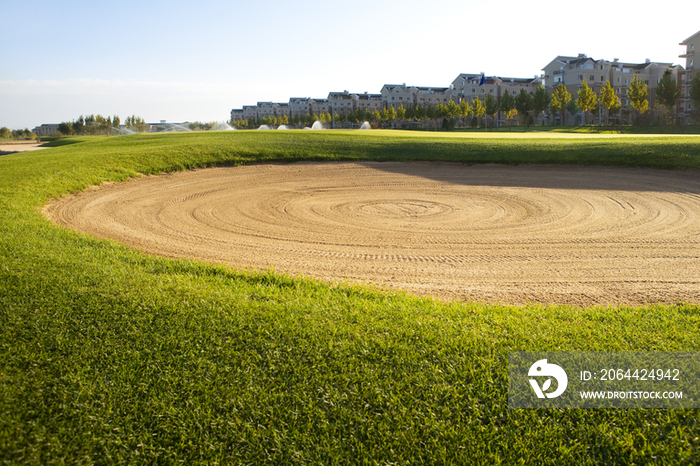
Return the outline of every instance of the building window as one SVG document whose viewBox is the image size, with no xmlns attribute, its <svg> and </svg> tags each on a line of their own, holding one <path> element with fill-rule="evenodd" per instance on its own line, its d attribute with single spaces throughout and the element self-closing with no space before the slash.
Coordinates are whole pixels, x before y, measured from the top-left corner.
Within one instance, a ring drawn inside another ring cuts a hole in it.
<svg viewBox="0 0 700 466">
<path fill-rule="evenodd" d="M 579 82 L 580 81 L 584 80 L 583 79 L 583 75 L 578 75 Z"/>
<path fill-rule="evenodd" d="M 600 65 L 600 69 L 603 70 L 605 70 L 605 65 Z"/>
<path fill-rule="evenodd" d="M 625 79 L 625 84 L 629 84 L 629 79 Z"/>
<path fill-rule="evenodd" d="M 590 81 L 594 81 L 594 76 L 592 75 L 590 75 Z"/>
<path fill-rule="evenodd" d="M 619 83 L 621 82 L 621 78 L 619 76 L 617 79 L 618 84 Z"/>
<path fill-rule="evenodd" d="M 603 76 L 601 76 L 600 80 L 603 82 L 605 82 L 605 77 Z"/>
</svg>

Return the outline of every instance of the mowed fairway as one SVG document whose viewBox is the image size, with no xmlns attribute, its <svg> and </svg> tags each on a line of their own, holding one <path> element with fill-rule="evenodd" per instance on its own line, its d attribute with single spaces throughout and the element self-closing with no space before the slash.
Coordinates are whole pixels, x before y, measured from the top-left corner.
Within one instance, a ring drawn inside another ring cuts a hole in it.
<svg viewBox="0 0 700 466">
<path fill-rule="evenodd" d="M 110 238 L 151 253 L 219 262 L 241 269 L 273 270 L 330 281 L 366 282 L 447 299 L 524 304 L 528 302 L 583 305 L 700 302 L 700 186 L 697 173 L 595 167 L 462 165 L 446 163 L 365 162 L 357 163 L 266 165 L 201 170 L 156 177 L 146 177 L 89 191 L 49 204 L 45 213 L 61 225 L 105 238 Z"/>
<path fill-rule="evenodd" d="M 695 224 L 700 144 L 698 137 L 502 137 L 380 132 L 239 132 L 172 134 L 76 139 L 74 145 L 0 157 L 0 464 L 455 464 L 630 464 L 693 465 L 700 456 L 700 414 L 691 409 L 508 410 L 507 354 L 512 351 L 700 351 L 700 307 L 695 299 L 667 304 L 584 306 L 444 301 L 357 285 L 335 284 L 271 272 L 243 271 L 201 260 L 162 257 L 54 224 L 41 213 L 47 203 L 110 182 L 93 193 L 149 182 L 205 174 L 208 167 L 221 174 L 264 169 L 280 174 L 302 169 L 353 171 L 343 188 L 342 197 L 359 190 L 351 184 L 364 172 L 370 187 L 378 186 L 377 173 L 403 184 L 386 196 L 343 202 L 323 187 L 323 176 L 298 176 L 326 202 L 308 209 L 309 192 L 297 189 L 275 197 L 254 184 L 250 203 L 262 202 L 268 216 L 251 220 L 274 225 L 274 205 L 288 204 L 300 230 L 313 213 L 317 222 L 336 222 L 335 238 L 352 234 L 356 225 L 375 228 L 388 220 L 438 229 L 435 238 L 450 234 L 443 223 L 431 226 L 429 216 L 470 215 L 480 220 L 470 228 L 474 248 L 481 239 L 478 224 L 495 229 L 499 219 L 532 240 L 538 233 L 526 221 L 557 223 L 576 210 L 577 220 L 562 231 L 609 242 L 598 254 L 608 261 L 611 238 L 626 235 L 636 247 L 630 256 L 643 257 L 648 248 L 675 249 L 679 267 L 691 268 L 692 247 L 699 243 Z M 241 228 L 237 202 L 185 209 L 191 216 L 172 211 L 178 236 L 184 223 L 216 232 Z M 413 168 L 428 162 L 470 165 L 468 169 L 520 173 L 495 187 L 502 191 L 498 198 L 472 177 L 454 181 L 457 171 L 431 176 L 428 169 L 406 173 L 406 161 Z M 544 168 L 552 174 L 585 171 L 588 179 L 549 177 L 534 184 L 528 174 Z M 618 221 L 596 218 L 588 203 L 608 210 Z M 398 191 L 415 190 L 414 204 L 397 199 Z M 429 197 L 443 189 L 454 190 L 450 202 Z M 673 269 L 674 257 L 669 251 L 660 270 Z M 204 189 L 204 196 L 175 199 L 185 204 L 208 198 Z M 644 214 L 641 222 L 632 221 L 631 207 Z M 678 270 L 668 270 L 672 283 L 680 284 Z M 463 202 L 466 188 L 473 190 L 470 203 Z M 634 270 L 623 262 L 620 271 Z M 636 284 L 643 293 L 652 288 Z"/>
</svg>

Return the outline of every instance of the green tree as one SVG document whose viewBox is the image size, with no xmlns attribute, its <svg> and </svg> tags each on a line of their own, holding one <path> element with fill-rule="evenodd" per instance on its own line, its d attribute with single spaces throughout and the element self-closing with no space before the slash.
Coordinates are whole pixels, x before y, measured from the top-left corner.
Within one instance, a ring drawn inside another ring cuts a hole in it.
<svg viewBox="0 0 700 466">
<path fill-rule="evenodd" d="M 6 127 L 2 127 L 1 129 L 0 127 L 0 139 L 10 139 L 12 136 L 12 134 L 10 130 Z"/>
<path fill-rule="evenodd" d="M 500 109 L 502 113 L 506 116 L 506 118 L 510 120 L 513 116 L 513 111 L 515 108 L 515 100 L 513 96 L 509 94 L 507 89 L 501 97 L 500 102 Z"/>
<path fill-rule="evenodd" d="M 561 125 L 564 126 L 564 112 L 567 107 L 567 104 L 571 101 L 572 95 L 568 91 L 564 84 L 559 84 L 555 89 L 552 95 L 550 107 L 553 113 L 560 113 L 561 119 Z"/>
<path fill-rule="evenodd" d="M 426 118 L 431 121 L 436 120 L 438 116 L 438 114 L 436 110 L 436 108 L 431 105 L 429 105 L 426 109 Z"/>
<path fill-rule="evenodd" d="M 515 99 L 515 106 L 523 124 L 529 125 L 530 121 L 530 112 L 533 108 L 532 97 L 525 89 L 521 89 L 519 94 Z"/>
<path fill-rule="evenodd" d="M 689 94 L 693 106 L 692 117 L 696 122 L 700 122 L 700 79 L 696 77 L 696 78 L 691 80 Z"/>
<path fill-rule="evenodd" d="M 627 94 L 630 99 L 630 102 L 633 108 L 640 114 L 644 114 L 649 110 L 647 85 L 639 79 L 636 73 L 632 82 L 627 90 Z"/>
<path fill-rule="evenodd" d="M 607 109 L 608 119 L 611 113 L 618 113 L 611 110 L 615 109 L 620 107 L 620 101 L 609 81 L 607 81 L 605 86 L 600 90 L 599 100 L 602 105 Z"/>
<path fill-rule="evenodd" d="M 669 68 L 664 73 L 657 86 L 656 93 L 656 98 L 659 103 L 664 106 L 671 115 L 675 117 L 675 107 L 681 95 L 681 89 L 677 82 L 673 77 L 673 74 Z"/>
<path fill-rule="evenodd" d="M 389 107 L 387 114 L 387 119 L 393 127 L 393 122 L 395 121 L 396 117 L 396 111 L 392 105 L 391 107 Z"/>
<path fill-rule="evenodd" d="M 372 113 L 371 118 L 372 122 L 374 122 L 376 123 L 381 121 L 381 115 L 378 110 L 375 109 Z"/>
<path fill-rule="evenodd" d="M 486 112 L 486 108 L 478 97 L 472 100 L 471 105 L 471 112 L 477 119 L 482 117 L 485 113 Z"/>
<path fill-rule="evenodd" d="M 465 128 L 466 126 L 466 121 L 467 117 L 471 114 L 471 107 L 465 98 L 463 98 L 459 105 L 459 115 L 462 117 Z"/>
<path fill-rule="evenodd" d="M 396 113 L 396 118 L 400 121 L 398 122 L 402 122 L 405 120 L 406 116 L 406 110 L 403 105 L 402 103 L 397 110 Z"/>
<path fill-rule="evenodd" d="M 489 116 L 494 119 L 496 114 L 499 110 L 499 104 L 490 92 L 485 98 L 484 107 L 485 114 Z"/>
<path fill-rule="evenodd" d="M 456 118 L 460 116 L 460 107 L 456 104 L 454 100 L 450 99 L 448 103 L 447 108 L 448 115 L 452 118 Z"/>
<path fill-rule="evenodd" d="M 550 107 L 551 102 L 551 98 L 549 93 L 545 89 L 543 85 L 540 85 L 536 90 L 533 99 L 533 111 L 536 119 L 540 117 L 542 113 Z"/>
<path fill-rule="evenodd" d="M 597 101 L 597 97 L 595 93 L 588 85 L 586 79 L 584 79 L 581 87 L 578 92 L 578 97 L 576 101 L 577 106 L 583 113 L 583 124 L 586 125 L 586 113 L 592 110 L 595 106 Z"/>
</svg>

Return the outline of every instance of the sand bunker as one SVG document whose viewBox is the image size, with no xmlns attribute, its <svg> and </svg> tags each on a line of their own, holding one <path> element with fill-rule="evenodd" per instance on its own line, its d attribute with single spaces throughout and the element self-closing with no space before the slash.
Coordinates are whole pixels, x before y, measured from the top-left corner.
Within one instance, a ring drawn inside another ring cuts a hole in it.
<svg viewBox="0 0 700 466">
<path fill-rule="evenodd" d="M 210 169 L 141 178 L 99 187 L 48 204 L 44 213 L 60 225 L 104 238 L 113 239 L 150 253 L 228 263 L 235 268 L 270 269 L 332 281 L 348 279 L 452 299 L 507 303 L 626 304 L 700 302 L 700 177 L 697 171 L 683 172 L 591 167 L 549 166 L 471 166 L 443 163 L 306 163 L 287 165 L 264 165 Z"/>
</svg>

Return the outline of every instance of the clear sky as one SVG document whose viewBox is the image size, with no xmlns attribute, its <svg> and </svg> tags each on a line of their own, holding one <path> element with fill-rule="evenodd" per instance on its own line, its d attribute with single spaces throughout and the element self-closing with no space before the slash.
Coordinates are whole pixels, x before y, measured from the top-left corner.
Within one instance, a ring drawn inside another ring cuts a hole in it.
<svg viewBox="0 0 700 466">
<path fill-rule="evenodd" d="M 322 1 L 215 1 L 139 1 L 125 0 L 114 2 L 36 0 L 32 2 L 5 1 L 0 10 L 0 125 L 15 129 L 72 120 L 84 114 L 120 115 L 122 121 L 132 113 L 149 121 L 224 121 L 230 119 L 230 110 L 261 101 L 287 101 L 291 97 L 327 97 L 329 91 L 379 92 L 384 83 L 447 87 L 460 72 L 512 77 L 533 77 L 556 56 L 584 53 L 591 57 L 642 63 L 646 59 L 683 64 L 679 43 L 700 30 L 698 0 L 667 2 L 654 1 L 562 2 L 413 0 L 348 2 Z"/>
</svg>

